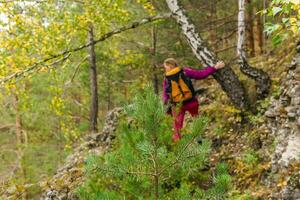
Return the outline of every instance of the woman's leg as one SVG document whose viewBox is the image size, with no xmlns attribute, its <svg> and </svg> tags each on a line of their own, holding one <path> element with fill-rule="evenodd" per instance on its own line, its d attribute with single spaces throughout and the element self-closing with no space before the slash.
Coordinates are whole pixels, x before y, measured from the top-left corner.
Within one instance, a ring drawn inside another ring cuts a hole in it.
<svg viewBox="0 0 300 200">
<path fill-rule="evenodd" d="M 197 117 L 199 114 L 199 103 L 196 99 L 196 101 L 192 101 L 191 103 L 187 105 L 186 110 L 190 113 L 192 117 Z"/>
<path fill-rule="evenodd" d="M 199 116 L 199 102 L 197 101 L 193 102 L 192 101 L 188 108 L 188 111 L 194 119 L 196 117 Z M 198 137 L 197 140 L 198 143 L 201 144 L 202 144 L 202 137 Z"/>
<path fill-rule="evenodd" d="M 182 129 L 184 120 L 185 111 L 182 106 L 180 108 L 174 107 L 172 113 L 173 113 L 174 123 L 173 122 L 174 133 L 172 137 L 172 138 L 174 142 L 180 139 L 181 137 L 180 130 Z"/>
</svg>

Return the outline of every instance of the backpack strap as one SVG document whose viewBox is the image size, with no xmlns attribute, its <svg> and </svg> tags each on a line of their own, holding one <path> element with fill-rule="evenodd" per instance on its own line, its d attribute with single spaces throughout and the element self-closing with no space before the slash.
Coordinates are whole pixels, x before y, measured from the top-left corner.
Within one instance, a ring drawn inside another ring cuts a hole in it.
<svg viewBox="0 0 300 200">
<path fill-rule="evenodd" d="M 173 99 L 171 93 L 172 95 L 172 88 L 171 79 L 166 76 L 167 77 L 165 77 L 167 81 L 166 92 L 169 98 L 171 104 L 172 102 L 173 104 Z"/>
<path fill-rule="evenodd" d="M 186 75 L 182 69 L 181 72 L 180 72 L 182 80 L 186 83 L 190 90 L 191 90 L 193 97 L 197 95 L 196 94 L 195 90 L 193 86 L 193 84 L 190 78 L 186 76 Z"/>
</svg>

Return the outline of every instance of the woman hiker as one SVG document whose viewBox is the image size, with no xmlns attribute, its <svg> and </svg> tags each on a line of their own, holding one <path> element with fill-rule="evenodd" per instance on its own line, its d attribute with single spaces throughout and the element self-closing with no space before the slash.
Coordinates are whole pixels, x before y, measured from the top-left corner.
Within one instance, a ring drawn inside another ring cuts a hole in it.
<svg viewBox="0 0 300 200">
<path fill-rule="evenodd" d="M 171 139 L 175 142 L 178 141 L 181 137 L 180 131 L 183 127 L 184 117 L 187 110 L 193 117 L 198 116 L 198 112 L 199 104 L 197 99 L 195 95 L 195 91 L 191 81 L 191 79 L 199 80 L 204 79 L 219 69 L 223 68 L 225 65 L 223 61 L 219 62 L 214 66 L 210 66 L 203 69 L 194 69 L 189 67 L 185 67 L 181 68 L 178 64 L 176 60 L 172 58 L 169 58 L 164 61 L 165 77 L 163 83 L 163 100 L 165 105 L 170 105 L 170 110 L 169 108 L 168 114 L 172 114 L 174 119 L 174 125 L 173 123 L 174 133 Z"/>
</svg>

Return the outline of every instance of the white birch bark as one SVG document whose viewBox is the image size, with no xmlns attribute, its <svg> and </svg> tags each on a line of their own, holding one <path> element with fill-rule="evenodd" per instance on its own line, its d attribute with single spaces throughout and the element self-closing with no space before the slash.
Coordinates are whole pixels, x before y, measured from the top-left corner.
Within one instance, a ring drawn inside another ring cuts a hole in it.
<svg viewBox="0 0 300 200">
<path fill-rule="evenodd" d="M 239 0 L 239 4 L 238 21 L 238 32 L 237 49 L 237 55 L 240 57 L 246 57 L 245 52 L 243 48 L 245 39 L 245 30 L 246 32 L 245 23 L 245 0 Z"/>
<path fill-rule="evenodd" d="M 256 87 L 256 91 L 257 99 L 260 100 L 265 98 L 268 96 L 271 86 L 271 81 L 269 75 L 261 69 L 257 69 L 249 65 L 247 61 L 247 56 L 245 51 L 243 47 L 244 47 L 245 37 L 246 28 L 245 21 L 245 0 L 238 0 L 239 7 L 238 18 L 238 28 L 237 49 L 237 55 L 240 59 L 239 63 L 241 71 L 250 78 L 254 80 L 255 80 Z"/>
<path fill-rule="evenodd" d="M 209 50 L 205 43 L 198 33 L 196 31 L 194 24 L 191 23 L 185 13 L 184 9 L 180 7 L 179 2 L 176 0 L 166 0 L 168 6 L 171 11 L 173 16 L 180 25 L 184 34 L 192 49 L 195 55 L 198 59 L 202 61 L 205 66 L 213 66 L 216 62 L 217 60 L 215 54 Z"/>
</svg>

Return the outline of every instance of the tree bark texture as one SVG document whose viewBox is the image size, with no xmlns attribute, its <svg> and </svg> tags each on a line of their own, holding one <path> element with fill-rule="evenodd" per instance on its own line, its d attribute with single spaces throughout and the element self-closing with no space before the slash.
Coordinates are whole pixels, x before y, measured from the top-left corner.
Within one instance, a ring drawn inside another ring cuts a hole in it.
<svg viewBox="0 0 300 200">
<path fill-rule="evenodd" d="M 254 23 L 254 30 L 253 28 L 254 35 L 254 39 L 256 43 L 255 44 L 255 54 L 257 55 L 261 55 L 263 53 L 264 49 L 264 37 L 262 17 L 259 15 L 258 14 L 255 18 Z M 257 13 L 259 10 L 264 9 L 260 6 L 261 4 L 259 1 L 253 8 L 253 13 Z"/>
<path fill-rule="evenodd" d="M 151 50 L 152 58 L 152 64 L 153 70 L 152 74 L 153 78 L 153 85 L 155 94 L 159 95 L 159 83 L 157 71 L 156 57 L 157 43 L 157 28 L 155 24 L 153 24 L 152 29 L 152 46 Z"/>
<path fill-rule="evenodd" d="M 27 144 L 28 143 L 28 139 L 27 135 L 25 131 L 23 131 L 22 124 L 22 117 L 19 108 L 19 97 L 17 91 L 12 91 L 13 101 L 13 106 L 15 113 L 15 127 L 17 142 L 17 151 L 19 162 L 19 168 L 23 178 L 23 182 L 24 186 L 27 182 L 26 179 L 27 179 L 27 175 L 26 168 L 23 163 L 24 155 L 24 148 Z M 24 189 L 24 190 L 21 196 L 19 197 L 23 199 L 23 200 L 27 200 L 28 198 L 28 193 L 27 189 Z"/>
<path fill-rule="evenodd" d="M 90 81 L 91 97 L 90 116 L 90 130 L 93 132 L 97 132 L 98 108 L 98 98 L 97 79 L 96 59 L 95 46 L 94 35 L 93 26 L 91 25 L 89 26 L 88 37 L 89 43 L 91 43 L 91 45 L 89 48 L 89 55 L 90 53 L 89 62 L 89 71 Z"/>
<path fill-rule="evenodd" d="M 216 11 L 217 1 L 215 0 L 211 0 L 210 3 L 210 19 L 208 20 L 213 21 L 217 19 L 217 9 Z M 215 27 L 214 23 L 210 23 L 210 38 L 211 44 L 214 44 L 215 43 L 217 39 L 216 26 Z M 212 47 L 214 47 L 213 45 Z M 215 48 L 214 49 L 215 51 Z"/>
<path fill-rule="evenodd" d="M 267 97 L 269 93 L 271 85 L 271 80 L 268 74 L 262 70 L 261 69 L 257 69 L 249 65 L 246 58 L 246 52 L 245 52 L 243 47 L 245 39 L 245 0 L 239 0 L 239 4 L 238 25 L 238 34 L 237 51 L 237 55 L 238 55 L 240 59 L 239 63 L 240 67 L 240 69 L 244 74 L 250 78 L 255 80 L 256 84 L 256 91 L 257 99 L 259 100 L 263 99 Z"/>
<path fill-rule="evenodd" d="M 243 3 L 245 4 L 246 2 L 246 10 L 244 5 L 245 14 L 244 15 L 246 19 L 247 23 L 246 29 L 247 33 L 247 48 L 251 57 L 255 56 L 255 46 L 253 30 L 253 19 L 254 21 L 253 12 L 253 8 L 251 4 L 251 0 L 245 0 L 247 1 Z"/>
</svg>

